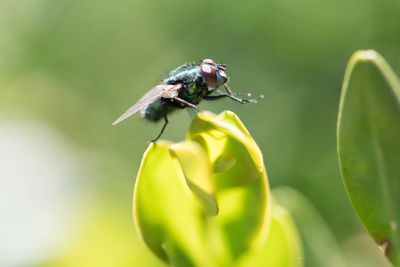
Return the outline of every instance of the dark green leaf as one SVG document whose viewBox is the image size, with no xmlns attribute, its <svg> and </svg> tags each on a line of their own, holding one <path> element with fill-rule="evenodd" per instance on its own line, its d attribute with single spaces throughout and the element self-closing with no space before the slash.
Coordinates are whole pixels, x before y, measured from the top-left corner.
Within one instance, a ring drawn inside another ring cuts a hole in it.
<svg viewBox="0 0 400 267">
<path fill-rule="evenodd" d="M 356 52 L 348 64 L 343 86 L 338 121 L 338 151 L 342 175 L 351 201 L 359 217 L 371 235 L 380 246 L 392 263 L 396 266 L 400 266 L 400 237 L 399 233 L 400 213 L 400 85 L 398 79 L 384 59 L 373 50 Z"/>
</svg>

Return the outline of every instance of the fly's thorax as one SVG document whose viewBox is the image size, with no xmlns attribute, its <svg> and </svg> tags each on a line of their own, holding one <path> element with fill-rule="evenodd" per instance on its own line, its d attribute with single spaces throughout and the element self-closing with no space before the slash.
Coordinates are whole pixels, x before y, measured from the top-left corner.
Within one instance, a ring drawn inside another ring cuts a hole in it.
<svg viewBox="0 0 400 267">
<path fill-rule="evenodd" d="M 188 84 L 192 83 L 201 76 L 200 71 L 200 67 L 197 63 L 196 65 L 192 64 L 187 64 L 189 65 L 184 65 L 179 67 L 175 70 L 169 73 L 167 77 L 166 76 L 162 82 L 162 83 L 169 84 L 175 84 L 179 83 Z"/>
<path fill-rule="evenodd" d="M 204 92 L 207 91 L 207 88 L 201 80 L 197 80 L 193 83 L 189 84 L 180 92 L 179 97 L 195 105 L 197 105 L 205 95 Z"/>
</svg>

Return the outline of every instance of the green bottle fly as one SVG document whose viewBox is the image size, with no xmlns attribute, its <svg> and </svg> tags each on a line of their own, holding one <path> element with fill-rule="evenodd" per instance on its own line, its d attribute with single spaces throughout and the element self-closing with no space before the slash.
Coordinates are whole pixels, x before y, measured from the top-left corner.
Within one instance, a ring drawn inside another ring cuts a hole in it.
<svg viewBox="0 0 400 267">
<path fill-rule="evenodd" d="M 208 59 L 202 61 L 184 64 L 169 72 L 169 74 L 164 78 L 160 84 L 156 86 L 148 92 L 135 104 L 131 107 L 114 122 L 113 125 L 117 124 L 138 112 L 146 119 L 156 122 L 164 118 L 164 124 L 160 132 L 156 138 L 151 141 L 154 142 L 160 138 L 168 122 L 167 115 L 173 111 L 178 109 L 191 108 L 196 109 L 199 102 L 203 99 L 210 100 L 214 100 L 226 97 L 230 98 L 242 104 L 249 103 L 256 103 L 256 99 L 242 99 L 237 97 L 226 84 L 229 78 L 226 73 L 226 64 L 217 64 L 214 60 Z M 223 91 L 218 88 L 222 86 L 225 87 Z"/>
</svg>

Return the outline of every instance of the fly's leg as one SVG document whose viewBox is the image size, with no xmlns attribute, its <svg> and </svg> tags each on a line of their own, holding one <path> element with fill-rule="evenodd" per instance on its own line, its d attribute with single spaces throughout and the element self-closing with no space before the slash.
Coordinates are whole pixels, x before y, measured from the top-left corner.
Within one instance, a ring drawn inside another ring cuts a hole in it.
<svg viewBox="0 0 400 267">
<path fill-rule="evenodd" d="M 209 100 L 217 100 L 223 98 L 229 97 L 231 96 L 225 93 L 221 93 L 223 94 L 215 95 L 208 95 L 204 96 L 204 99 Z"/>
<path fill-rule="evenodd" d="M 222 93 L 218 95 L 212 95 L 204 96 L 204 99 L 209 100 L 215 100 L 227 97 L 241 104 L 252 103 L 257 103 L 257 100 L 253 99 L 243 99 L 239 98 L 232 94 L 228 93 Z"/>
<path fill-rule="evenodd" d="M 191 108 L 190 109 L 186 109 L 189 115 L 192 119 L 196 116 L 199 111 L 199 109 L 195 109 Z"/>
<path fill-rule="evenodd" d="M 223 84 L 224 87 L 226 92 L 230 95 L 234 95 L 232 91 L 227 84 Z"/>
<path fill-rule="evenodd" d="M 223 84 L 224 88 L 228 95 L 228 97 L 242 104 L 249 103 L 257 103 L 257 100 L 255 99 L 246 99 L 238 98 L 232 91 L 227 84 Z"/>
<path fill-rule="evenodd" d="M 155 142 L 160 138 L 164 131 L 168 123 L 169 122 L 167 117 L 165 113 L 164 115 L 164 124 L 160 132 L 156 138 L 152 140 L 151 141 L 151 142 Z"/>
<path fill-rule="evenodd" d="M 197 106 L 196 105 L 185 100 L 178 97 L 175 97 L 172 99 L 182 104 L 186 107 L 189 107 L 193 109 L 197 109 Z"/>
<path fill-rule="evenodd" d="M 178 97 L 176 97 L 172 99 L 178 102 L 186 107 L 190 107 L 192 109 L 188 109 L 189 114 L 193 119 L 195 116 L 199 111 L 197 106 L 192 103 L 189 102 L 185 100 Z"/>
<path fill-rule="evenodd" d="M 257 103 L 257 100 L 255 99 L 246 99 L 238 98 L 231 90 L 228 86 L 227 84 L 222 85 L 224 86 L 226 93 L 222 93 L 218 95 L 211 96 L 209 95 L 204 97 L 204 99 L 209 100 L 215 100 L 226 97 L 230 98 L 235 101 L 242 104 L 251 103 Z"/>
</svg>

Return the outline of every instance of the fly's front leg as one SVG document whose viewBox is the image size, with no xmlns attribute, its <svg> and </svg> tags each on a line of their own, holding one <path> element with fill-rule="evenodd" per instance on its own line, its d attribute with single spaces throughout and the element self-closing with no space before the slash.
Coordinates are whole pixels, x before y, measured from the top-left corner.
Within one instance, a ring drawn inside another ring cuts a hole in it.
<svg viewBox="0 0 400 267">
<path fill-rule="evenodd" d="M 235 95 L 233 93 L 227 84 L 226 83 L 222 85 L 224 86 L 226 93 L 227 91 L 227 94 L 231 95 Z"/>
<path fill-rule="evenodd" d="M 246 99 L 238 98 L 232 91 L 227 84 L 223 84 L 224 87 L 226 92 L 227 92 L 227 97 L 228 97 L 242 104 L 251 103 L 257 103 L 257 100 L 255 99 Z"/>
<path fill-rule="evenodd" d="M 226 91 L 226 93 L 221 92 L 220 94 L 216 95 L 208 95 L 204 97 L 204 99 L 209 100 L 215 100 L 227 97 L 241 104 L 252 103 L 256 103 L 258 102 L 254 99 L 243 99 L 239 98 L 233 94 L 233 93 L 226 84 L 224 87 Z"/>
<path fill-rule="evenodd" d="M 205 96 L 204 99 L 209 100 L 216 100 L 227 97 L 241 104 L 252 103 L 256 103 L 251 99 L 252 100 L 241 99 L 233 95 L 228 94 L 226 93 L 222 93 L 222 94 L 210 96 Z"/>
</svg>

